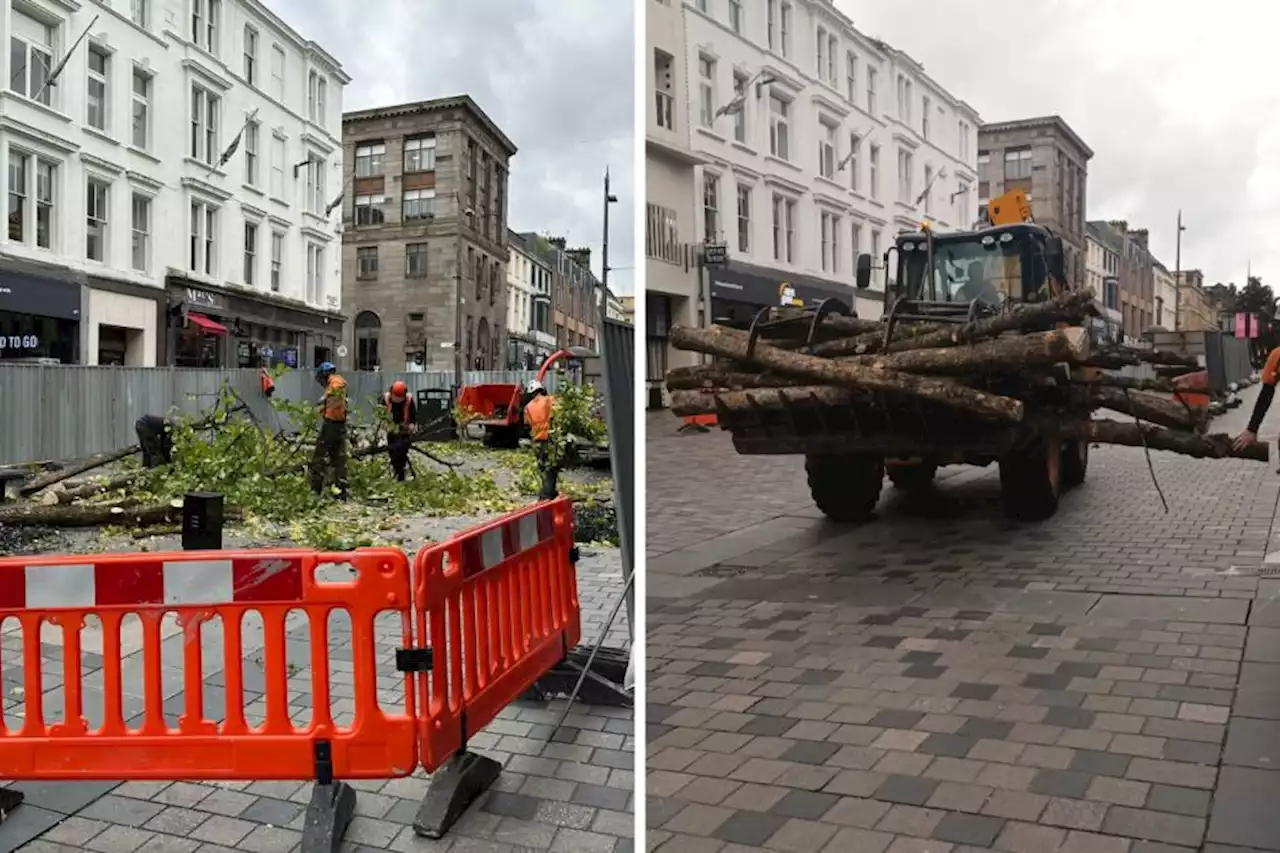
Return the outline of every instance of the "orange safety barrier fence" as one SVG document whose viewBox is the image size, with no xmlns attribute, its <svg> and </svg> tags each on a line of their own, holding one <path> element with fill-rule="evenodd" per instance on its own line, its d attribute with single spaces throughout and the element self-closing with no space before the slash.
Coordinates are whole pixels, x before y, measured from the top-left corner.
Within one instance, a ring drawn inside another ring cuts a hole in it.
<svg viewBox="0 0 1280 853">
<path fill-rule="evenodd" d="M 418 712 L 421 725 L 419 762 L 430 773 L 464 749 L 468 740 L 565 657 L 581 636 L 580 612 L 574 564 L 574 524 L 571 499 L 561 498 L 521 510 L 443 542 L 422 548 L 414 561 L 414 591 L 415 635 L 431 649 L 431 670 L 418 680 Z"/>
<path fill-rule="evenodd" d="M 409 775 L 416 765 L 416 726 L 410 675 L 405 675 L 405 708 L 389 714 L 378 702 L 375 618 L 386 610 L 400 614 L 404 645 L 411 644 L 410 564 L 402 551 L 388 548 L 329 554 L 298 550 L 191 552 L 0 558 L 0 620 L 17 619 L 22 637 L 23 720 L 15 729 L 0 722 L 0 777 L 10 779 L 250 779 L 275 780 L 316 778 L 316 744 L 326 742 L 332 774 L 341 778 L 379 778 Z M 352 725 L 336 725 L 331 710 L 329 615 L 340 609 L 350 618 L 355 712 Z M 305 614 L 310 644 L 311 712 L 309 725 L 295 726 L 290 717 L 286 649 L 287 617 L 298 610 Z M 246 720 L 242 627 L 249 612 L 260 614 L 264 636 L 265 720 L 255 727 Z M 89 616 L 100 619 L 104 694 L 101 726 L 90 726 L 83 713 L 82 632 Z M 221 621 L 226 704 L 224 719 L 213 718 L 203 706 L 203 631 L 215 617 Z M 133 613 L 140 623 L 144 704 L 140 721 L 124 714 L 122 622 Z M 40 640 L 45 624 L 62 635 L 63 722 L 44 721 Z M 181 669 L 183 709 L 175 726 L 166 723 L 161 653 L 163 621 L 170 619 L 183 636 Z M 343 564 L 355 569 L 349 580 L 322 584 L 315 578 L 317 567 Z"/>
</svg>

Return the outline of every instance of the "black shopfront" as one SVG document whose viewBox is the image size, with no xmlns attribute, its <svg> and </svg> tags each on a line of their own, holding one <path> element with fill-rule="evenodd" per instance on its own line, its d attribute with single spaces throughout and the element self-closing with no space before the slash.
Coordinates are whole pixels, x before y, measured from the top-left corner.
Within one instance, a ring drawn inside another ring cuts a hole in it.
<svg viewBox="0 0 1280 853">
<path fill-rule="evenodd" d="M 80 360 L 81 285 L 69 271 L 35 265 L 20 264 L 7 260 L 0 262 L 0 361 L 54 359 L 63 364 L 77 364 Z"/>
<path fill-rule="evenodd" d="M 762 308 L 793 305 L 813 308 L 826 299 L 838 299 L 850 311 L 856 310 L 856 291 L 852 283 L 846 284 L 730 260 L 724 267 L 709 267 L 712 311 L 713 319 L 719 322 L 749 323 Z"/>
<path fill-rule="evenodd" d="M 320 311 L 257 293 L 227 289 L 215 289 L 174 275 L 167 279 L 168 303 L 167 341 L 170 364 L 181 367 L 253 368 L 283 366 L 293 369 L 314 367 L 323 362 L 335 360 L 344 318 L 335 312 Z"/>
</svg>

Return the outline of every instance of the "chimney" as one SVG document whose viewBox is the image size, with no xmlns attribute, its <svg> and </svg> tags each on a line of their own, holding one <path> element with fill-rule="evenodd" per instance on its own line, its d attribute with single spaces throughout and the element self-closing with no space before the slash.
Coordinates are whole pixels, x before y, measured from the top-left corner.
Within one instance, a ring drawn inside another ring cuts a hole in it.
<svg viewBox="0 0 1280 853">
<path fill-rule="evenodd" d="M 1128 233 L 1130 238 L 1138 245 L 1144 249 L 1148 248 L 1149 233 L 1147 229 L 1136 229 Z"/>
<path fill-rule="evenodd" d="M 1128 231 L 1128 224 L 1126 220 L 1109 220 L 1107 224 L 1122 234 Z"/>
<path fill-rule="evenodd" d="M 566 243 L 566 238 L 562 237 L 556 237 L 552 238 L 548 238 L 548 242 L 561 251 L 565 251 Z"/>
<path fill-rule="evenodd" d="M 584 270 L 589 270 L 590 266 L 591 248 L 573 248 L 565 251 L 567 255 Z"/>
</svg>

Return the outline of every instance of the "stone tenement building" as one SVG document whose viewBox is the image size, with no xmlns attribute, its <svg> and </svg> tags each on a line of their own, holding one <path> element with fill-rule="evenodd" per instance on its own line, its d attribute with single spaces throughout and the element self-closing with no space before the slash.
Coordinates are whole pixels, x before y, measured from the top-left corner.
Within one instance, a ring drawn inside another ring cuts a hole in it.
<svg viewBox="0 0 1280 853">
<path fill-rule="evenodd" d="M 1066 277 L 1077 287 L 1085 285 L 1087 261 L 1086 221 L 1087 197 L 1087 163 L 1094 153 L 1060 116 L 1048 116 L 1013 121 L 983 124 L 978 132 L 979 201 L 984 211 L 988 201 L 1014 189 L 1021 189 L 1029 195 L 1034 221 L 1047 226 L 1064 241 Z"/>
<path fill-rule="evenodd" d="M 344 171 L 343 304 L 349 320 L 343 336 L 348 350 L 340 366 L 359 370 L 408 371 L 452 371 L 455 363 L 455 342 L 460 337 L 464 369 L 499 369 L 505 364 L 506 334 L 507 195 L 509 162 L 517 148 L 468 95 L 346 113 L 343 118 Z"/>
</svg>

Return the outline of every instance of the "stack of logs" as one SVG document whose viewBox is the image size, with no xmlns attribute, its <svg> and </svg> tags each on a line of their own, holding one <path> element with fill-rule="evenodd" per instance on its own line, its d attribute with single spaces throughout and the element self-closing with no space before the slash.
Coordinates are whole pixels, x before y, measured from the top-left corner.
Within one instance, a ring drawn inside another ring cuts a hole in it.
<svg viewBox="0 0 1280 853">
<path fill-rule="evenodd" d="M 752 343 L 749 332 L 720 326 L 701 328 L 677 326 L 670 332 L 673 347 L 717 357 L 711 365 L 671 369 L 666 378 L 676 416 L 716 414 L 724 418 L 738 412 L 809 405 L 843 406 L 869 391 L 887 398 L 922 400 L 952 410 L 957 416 L 1011 426 L 1036 424 L 1070 438 L 1166 450 L 1199 458 L 1237 457 L 1267 462 L 1267 444 L 1236 450 L 1227 434 L 1206 434 L 1207 418 L 1204 409 L 1184 404 L 1174 393 L 1174 378 L 1200 369 L 1194 360 L 1169 352 L 1116 347 L 1096 348 L 1084 323 L 1095 310 L 1089 292 L 1074 292 L 964 324 L 921 322 L 897 325 L 887 346 L 885 323 L 842 316 L 825 316 L 810 336 L 810 317 L 799 322 L 763 324 Z M 1141 379 L 1105 372 L 1140 364 L 1155 365 L 1156 378 Z M 1126 421 L 1092 417 L 1098 408 L 1132 417 Z"/>
</svg>

